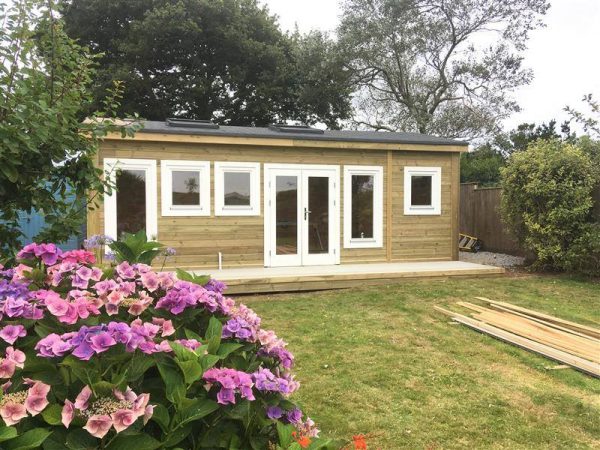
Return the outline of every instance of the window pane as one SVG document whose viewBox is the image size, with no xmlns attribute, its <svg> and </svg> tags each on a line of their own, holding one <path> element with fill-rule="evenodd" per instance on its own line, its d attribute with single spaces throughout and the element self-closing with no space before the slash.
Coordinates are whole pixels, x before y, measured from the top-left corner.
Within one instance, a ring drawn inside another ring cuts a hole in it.
<svg viewBox="0 0 600 450">
<path fill-rule="evenodd" d="M 224 172 L 224 206 L 250 206 L 250 173 L 246 172 Z"/>
<path fill-rule="evenodd" d="M 141 170 L 122 170 L 117 173 L 116 181 L 117 195 L 117 235 L 119 236 L 124 232 L 133 233 L 146 228 L 146 190 L 145 171 Z"/>
<path fill-rule="evenodd" d="M 200 205 L 200 194 L 199 189 L 200 179 L 200 175 L 198 171 L 172 171 L 172 205 L 193 205 L 197 206 Z"/>
<path fill-rule="evenodd" d="M 351 199 L 352 205 L 352 216 L 351 235 L 353 239 L 368 238 L 373 238 L 374 216 L 374 175 L 352 175 L 352 195 Z"/>
<path fill-rule="evenodd" d="M 329 253 L 329 177 L 316 177 L 310 176 L 308 179 L 308 208 L 310 212 L 308 216 L 308 245 L 310 254 L 314 254 Z"/>
<path fill-rule="evenodd" d="M 432 176 L 428 175 L 420 175 L 418 176 L 411 176 L 411 206 L 432 206 Z"/>
<path fill-rule="evenodd" d="M 277 176 L 276 179 L 276 242 L 276 255 L 298 254 L 298 244 L 297 240 L 298 224 L 297 210 L 298 204 L 298 180 L 296 176 Z"/>
</svg>

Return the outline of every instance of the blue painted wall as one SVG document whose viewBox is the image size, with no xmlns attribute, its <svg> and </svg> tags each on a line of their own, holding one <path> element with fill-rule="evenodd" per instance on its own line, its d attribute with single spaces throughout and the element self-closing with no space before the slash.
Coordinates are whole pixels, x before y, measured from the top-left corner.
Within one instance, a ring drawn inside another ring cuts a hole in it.
<svg viewBox="0 0 600 450">
<path fill-rule="evenodd" d="M 45 222 L 43 214 L 38 212 L 34 212 L 30 214 L 23 212 L 19 214 L 19 221 L 21 230 L 25 236 L 21 238 L 23 244 L 25 244 L 33 242 L 33 238 L 45 227 Z M 85 234 L 84 229 L 82 229 L 79 236 L 73 236 L 66 242 L 58 244 L 62 250 L 70 250 L 80 248 Z"/>
</svg>

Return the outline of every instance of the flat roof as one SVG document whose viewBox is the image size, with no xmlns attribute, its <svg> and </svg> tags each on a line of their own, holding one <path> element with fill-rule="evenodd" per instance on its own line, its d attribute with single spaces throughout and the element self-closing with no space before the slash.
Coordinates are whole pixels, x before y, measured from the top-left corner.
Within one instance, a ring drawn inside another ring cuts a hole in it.
<svg viewBox="0 0 600 450">
<path fill-rule="evenodd" d="M 324 130 L 323 134 L 310 133 L 299 131 L 282 131 L 266 127 L 222 126 L 218 128 L 200 128 L 191 126 L 171 126 L 161 121 L 143 121 L 144 127 L 137 133 L 152 133 L 182 135 L 212 136 L 254 138 L 285 139 L 319 141 L 358 142 L 393 144 L 406 144 L 467 146 L 468 142 L 454 139 L 450 139 L 417 133 L 377 131 L 343 130 Z"/>
</svg>

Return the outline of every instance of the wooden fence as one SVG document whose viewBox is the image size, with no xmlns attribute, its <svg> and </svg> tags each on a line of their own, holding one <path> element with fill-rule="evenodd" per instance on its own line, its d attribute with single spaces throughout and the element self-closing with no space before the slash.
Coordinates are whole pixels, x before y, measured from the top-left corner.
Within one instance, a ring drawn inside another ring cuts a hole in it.
<svg viewBox="0 0 600 450">
<path fill-rule="evenodd" d="M 517 255 L 524 255 L 516 242 L 508 234 L 500 216 L 500 209 L 501 188 L 479 188 L 476 183 L 462 183 L 460 194 L 460 232 L 477 237 L 483 242 L 482 250 Z"/>
</svg>

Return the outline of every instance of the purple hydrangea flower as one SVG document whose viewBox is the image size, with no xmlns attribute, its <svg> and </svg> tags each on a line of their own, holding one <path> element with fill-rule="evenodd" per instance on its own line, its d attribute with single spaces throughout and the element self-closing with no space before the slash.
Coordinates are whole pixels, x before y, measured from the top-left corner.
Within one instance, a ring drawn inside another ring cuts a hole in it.
<svg viewBox="0 0 600 450">
<path fill-rule="evenodd" d="M 266 414 L 269 419 L 274 419 L 272 420 L 280 419 L 283 415 L 283 411 L 280 407 L 276 406 L 269 406 L 266 411 Z"/>
<path fill-rule="evenodd" d="M 294 408 L 286 413 L 286 419 L 291 423 L 299 423 L 301 422 L 303 413 L 302 412 L 299 408 Z"/>
<path fill-rule="evenodd" d="M 258 371 L 252 374 L 253 379 L 257 390 L 265 392 L 272 392 L 279 393 L 285 396 L 292 394 L 299 387 L 299 383 L 294 380 L 291 376 L 286 374 L 282 377 L 278 376 L 266 368 L 260 368 Z"/>
<path fill-rule="evenodd" d="M 255 400 L 252 390 L 253 383 L 251 375 L 234 369 L 224 368 L 213 368 L 208 370 L 204 373 L 203 378 L 208 384 L 209 388 L 212 384 L 218 384 L 221 388 L 217 395 L 217 402 L 221 404 L 235 404 L 235 393 L 239 393 L 241 397 L 251 401 Z"/>
<path fill-rule="evenodd" d="M 113 242 L 113 239 L 108 236 L 104 235 L 94 235 L 89 238 L 85 240 L 83 244 L 85 249 L 94 249 L 102 247 L 103 245 L 107 245 Z"/>
<path fill-rule="evenodd" d="M 220 294 L 210 291 L 199 285 L 186 281 L 179 280 L 175 282 L 174 286 L 168 290 L 165 296 L 160 299 L 156 304 L 156 309 L 165 309 L 176 315 L 180 314 L 186 309 L 196 307 L 202 307 L 212 313 L 228 314 L 233 305 L 233 301 L 224 297 Z"/>
<path fill-rule="evenodd" d="M 40 244 L 32 243 L 25 246 L 17 255 L 17 259 L 28 259 L 39 258 L 46 266 L 54 265 L 57 261 L 62 252 L 54 243 L 44 243 Z"/>
</svg>

